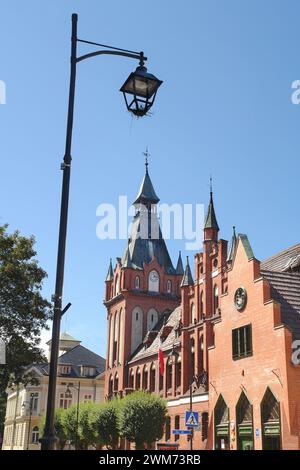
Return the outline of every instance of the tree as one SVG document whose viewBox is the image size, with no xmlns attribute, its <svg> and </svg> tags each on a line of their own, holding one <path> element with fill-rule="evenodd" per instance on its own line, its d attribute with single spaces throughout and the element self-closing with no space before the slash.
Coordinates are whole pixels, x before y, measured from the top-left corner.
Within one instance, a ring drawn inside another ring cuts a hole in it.
<svg viewBox="0 0 300 470">
<path fill-rule="evenodd" d="M 63 450 L 65 446 L 68 439 L 68 437 L 65 432 L 64 421 L 64 415 L 66 411 L 62 408 L 60 408 L 55 410 L 55 423 L 56 437 L 58 438 L 58 442 L 57 447 L 61 450 Z M 40 421 L 39 426 L 39 434 L 41 437 L 44 433 L 45 420 L 45 416 L 43 416 Z"/>
<path fill-rule="evenodd" d="M 118 423 L 119 419 L 120 401 L 116 399 L 106 402 L 105 402 L 100 405 L 96 416 L 95 426 L 99 436 L 99 441 L 109 449 L 115 450 L 118 446 L 119 432 Z"/>
<path fill-rule="evenodd" d="M 130 441 L 135 443 L 137 449 L 143 449 L 146 443 L 147 448 L 151 448 L 152 443 L 163 436 L 164 426 L 166 419 L 167 409 L 166 402 L 161 398 L 156 395 L 143 391 L 137 391 L 125 397 L 122 401 L 122 405 L 120 411 L 120 427 L 121 435 Z"/>
<path fill-rule="evenodd" d="M 51 317 L 50 303 L 42 297 L 41 292 L 43 282 L 47 275 L 45 271 L 38 265 L 34 248 L 35 241 L 33 237 L 25 238 L 18 231 L 8 234 L 7 229 L 8 225 L 0 226 L 0 336 L 6 345 L 6 365 L 0 367 L 0 403 L 2 407 L 0 411 L 0 430 L 3 425 L 5 409 L 6 389 L 12 382 L 17 384 L 29 379 L 23 376 L 24 368 L 32 363 L 46 361 L 39 346 L 41 330 L 47 328 L 47 322 Z"/>
<path fill-rule="evenodd" d="M 101 443 L 101 439 L 99 435 L 96 423 L 98 421 L 99 409 L 99 405 L 92 402 L 88 402 L 86 403 L 81 403 L 79 410 L 79 419 L 78 432 L 79 448 L 86 450 L 90 446 L 97 447 Z"/>
</svg>

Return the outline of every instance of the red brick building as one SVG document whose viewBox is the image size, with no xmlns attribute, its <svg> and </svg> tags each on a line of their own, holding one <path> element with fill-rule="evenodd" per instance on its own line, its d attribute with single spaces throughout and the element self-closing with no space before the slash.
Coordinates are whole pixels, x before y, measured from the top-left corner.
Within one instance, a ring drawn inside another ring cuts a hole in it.
<svg viewBox="0 0 300 470">
<path fill-rule="evenodd" d="M 300 449 L 300 365 L 292 361 L 293 341 L 300 339 L 300 244 L 284 251 L 263 262 L 256 260 L 246 235 L 236 235 L 234 229 L 230 245 L 219 237 L 219 228 L 215 214 L 212 191 L 204 226 L 203 251 L 195 255 L 193 279 L 188 259 L 184 270 L 180 253 L 175 269 L 160 230 L 157 214 L 158 198 L 152 185 L 146 163 L 146 173 L 134 204 L 136 211 L 129 240 L 123 258 L 118 258 L 115 267 L 110 264 L 106 280 L 105 303 L 108 312 L 107 355 L 105 391 L 106 397 L 121 396 L 141 388 L 160 394 L 168 403 L 168 416 L 163 443 L 179 445 L 180 449 L 190 449 L 189 437 L 172 435 L 172 429 L 185 429 L 184 414 L 189 409 L 191 392 L 193 410 L 198 411 L 201 425 L 193 434 L 193 449 Z M 160 343 L 164 354 L 165 366 L 164 376 L 159 375 L 158 354 Z"/>
</svg>

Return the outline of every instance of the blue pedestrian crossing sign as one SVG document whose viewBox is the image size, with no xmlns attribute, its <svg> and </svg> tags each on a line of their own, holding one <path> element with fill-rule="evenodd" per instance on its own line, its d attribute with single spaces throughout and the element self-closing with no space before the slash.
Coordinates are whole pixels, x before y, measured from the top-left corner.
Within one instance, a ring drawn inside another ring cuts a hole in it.
<svg viewBox="0 0 300 470">
<path fill-rule="evenodd" d="M 188 427 L 198 427 L 199 425 L 199 413 L 195 411 L 186 411 L 185 414 L 185 426 Z"/>
</svg>

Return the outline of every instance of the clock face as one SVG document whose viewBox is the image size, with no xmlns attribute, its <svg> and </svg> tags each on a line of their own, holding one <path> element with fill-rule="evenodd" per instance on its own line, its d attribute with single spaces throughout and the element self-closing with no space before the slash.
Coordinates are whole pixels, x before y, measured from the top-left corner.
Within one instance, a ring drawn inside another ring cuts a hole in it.
<svg viewBox="0 0 300 470">
<path fill-rule="evenodd" d="M 236 291 L 234 297 L 234 303 L 237 310 L 242 310 L 245 308 L 247 301 L 247 292 L 245 288 L 243 287 L 239 287 Z"/>
<path fill-rule="evenodd" d="M 159 278 L 157 273 L 156 271 L 152 271 L 150 274 L 150 278 L 151 282 L 156 282 L 158 279 Z"/>
</svg>

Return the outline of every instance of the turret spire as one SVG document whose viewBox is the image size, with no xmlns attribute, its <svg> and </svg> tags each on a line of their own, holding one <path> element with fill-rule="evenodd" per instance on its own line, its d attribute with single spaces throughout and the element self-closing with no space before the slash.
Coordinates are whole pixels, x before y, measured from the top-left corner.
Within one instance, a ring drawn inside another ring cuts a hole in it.
<svg viewBox="0 0 300 470">
<path fill-rule="evenodd" d="M 112 281 L 113 279 L 113 271 L 112 264 L 112 260 L 110 257 L 110 262 L 106 278 L 106 281 Z"/>
<path fill-rule="evenodd" d="M 181 251 L 179 251 L 179 253 L 176 269 L 176 274 L 181 275 L 183 276 L 184 272 L 182 260 L 181 253 Z"/>
<path fill-rule="evenodd" d="M 146 206 L 148 206 L 152 204 L 157 204 L 159 201 L 159 199 L 155 192 L 152 182 L 149 175 L 148 168 L 149 162 L 148 164 L 148 159 L 150 155 L 148 151 L 148 148 L 146 148 L 146 151 L 142 153 L 145 155 L 145 166 L 146 168 L 144 177 L 142 182 L 137 196 L 133 204 L 143 204 Z"/>
<path fill-rule="evenodd" d="M 230 248 L 229 253 L 227 259 L 228 262 L 232 262 L 234 258 L 236 252 L 237 244 L 237 239 L 236 235 L 235 226 L 233 226 L 233 232 L 231 240 Z"/>
<path fill-rule="evenodd" d="M 189 257 L 187 256 L 185 272 L 184 273 L 183 278 L 181 283 L 181 287 L 193 285 L 194 283 L 190 267 L 189 262 Z"/>
<path fill-rule="evenodd" d="M 219 227 L 217 221 L 214 208 L 213 198 L 212 181 L 212 177 L 210 177 L 210 200 L 207 213 L 205 220 L 204 227 L 204 229 L 213 229 L 219 231 Z"/>
</svg>

